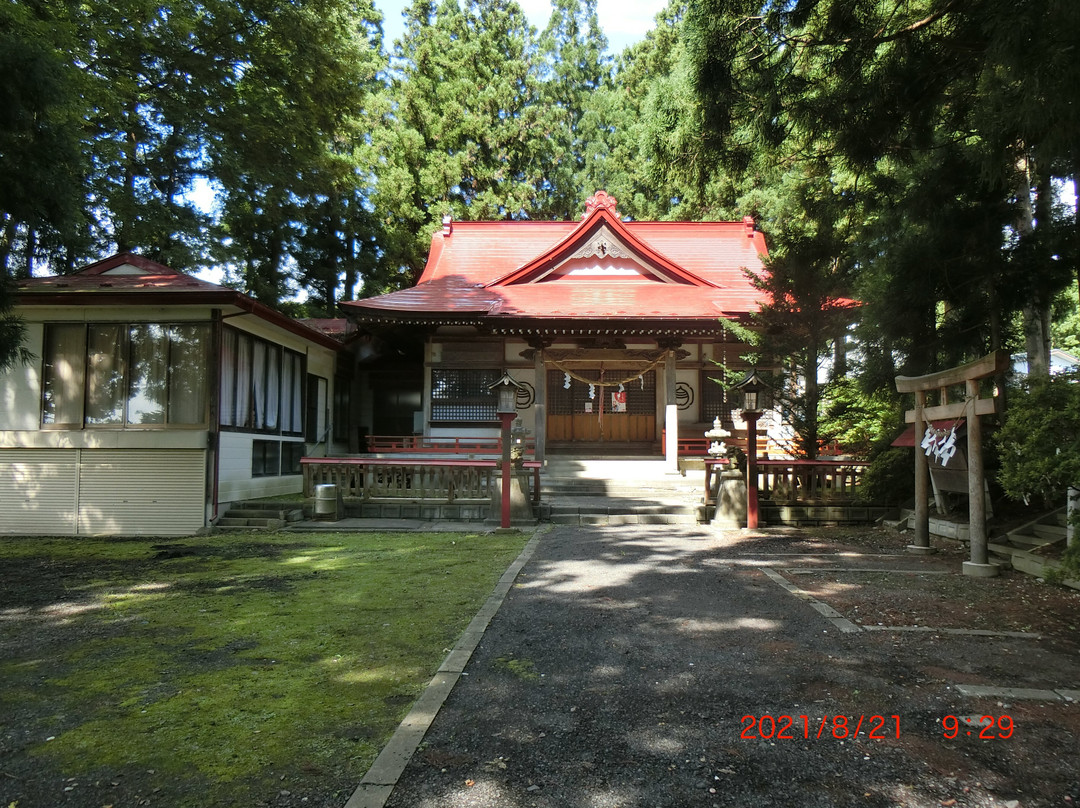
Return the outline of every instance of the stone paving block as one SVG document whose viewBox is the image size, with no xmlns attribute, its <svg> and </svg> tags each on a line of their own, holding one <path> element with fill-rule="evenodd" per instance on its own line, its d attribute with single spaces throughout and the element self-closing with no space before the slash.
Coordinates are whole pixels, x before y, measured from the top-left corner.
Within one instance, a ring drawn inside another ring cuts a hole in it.
<svg viewBox="0 0 1080 808">
<path fill-rule="evenodd" d="M 1017 688 L 972 685 L 954 685 L 954 689 L 962 695 L 972 697 L 980 697 L 1058 701 L 1063 699 L 1056 691 L 1045 689 Z"/>
</svg>

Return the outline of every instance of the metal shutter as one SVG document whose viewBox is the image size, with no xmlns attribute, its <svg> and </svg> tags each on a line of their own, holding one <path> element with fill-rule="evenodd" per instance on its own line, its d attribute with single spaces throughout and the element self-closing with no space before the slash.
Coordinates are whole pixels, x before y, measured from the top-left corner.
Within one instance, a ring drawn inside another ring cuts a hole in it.
<svg viewBox="0 0 1080 808">
<path fill-rule="evenodd" d="M 149 450 L 82 450 L 78 533 L 89 535 L 108 534 L 123 535 L 190 535 L 205 525 L 205 450 Z"/>
<path fill-rule="evenodd" d="M 70 535 L 75 534 L 77 449 L 5 449 L 0 451 L 0 534 L 19 535 Z"/>
</svg>

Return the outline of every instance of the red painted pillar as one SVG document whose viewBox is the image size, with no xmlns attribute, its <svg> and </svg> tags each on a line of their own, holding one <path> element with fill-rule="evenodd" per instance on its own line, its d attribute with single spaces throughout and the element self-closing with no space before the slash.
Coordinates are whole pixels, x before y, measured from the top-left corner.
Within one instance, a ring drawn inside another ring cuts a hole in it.
<svg viewBox="0 0 1080 808">
<path fill-rule="evenodd" d="M 748 431 L 747 438 L 747 528 L 755 530 L 758 526 L 758 484 L 757 461 L 757 421 L 761 413 L 751 411 L 743 413 L 747 424 Z"/>
<path fill-rule="evenodd" d="M 514 412 L 499 414 L 502 426 L 501 433 L 502 459 L 501 464 L 501 528 L 509 528 L 511 524 L 510 489 L 511 457 L 511 445 L 510 432 L 512 423 L 516 416 Z"/>
</svg>

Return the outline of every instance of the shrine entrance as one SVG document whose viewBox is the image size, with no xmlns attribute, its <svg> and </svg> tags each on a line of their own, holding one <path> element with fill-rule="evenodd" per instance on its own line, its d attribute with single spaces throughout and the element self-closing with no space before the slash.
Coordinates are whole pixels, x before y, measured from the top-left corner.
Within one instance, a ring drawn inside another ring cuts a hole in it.
<svg viewBox="0 0 1080 808">
<path fill-rule="evenodd" d="M 547 442 L 554 448 L 583 447 L 590 444 L 607 449 L 629 449 L 650 450 L 655 448 L 657 436 L 656 373 L 650 369 L 632 380 L 619 382 L 628 373 L 624 370 L 608 370 L 598 367 L 581 367 L 579 372 L 569 373 L 562 370 L 548 369 L 546 376 L 547 408 Z M 607 384 L 606 379 L 613 379 L 616 384 Z M 595 384 L 582 379 L 594 379 Z"/>
</svg>

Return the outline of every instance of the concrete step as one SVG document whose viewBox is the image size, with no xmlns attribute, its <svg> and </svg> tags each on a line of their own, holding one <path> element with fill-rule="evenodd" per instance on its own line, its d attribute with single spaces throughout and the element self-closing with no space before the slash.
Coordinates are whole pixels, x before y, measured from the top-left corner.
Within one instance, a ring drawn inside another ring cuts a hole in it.
<svg viewBox="0 0 1080 808">
<path fill-rule="evenodd" d="M 230 508 L 227 513 L 228 518 L 248 519 L 250 518 L 263 519 L 278 519 L 282 518 L 282 511 L 278 509 L 254 508 Z"/>
<path fill-rule="evenodd" d="M 286 521 L 279 518 L 251 517 L 243 517 L 235 516 L 231 511 L 218 521 L 217 527 L 221 528 L 250 529 L 256 528 L 267 529 L 276 529 L 286 526 Z"/>
</svg>

